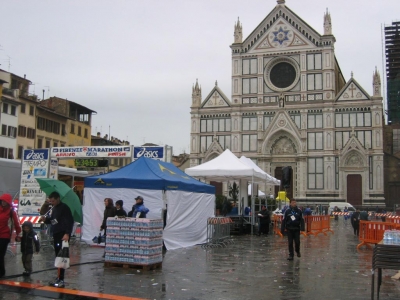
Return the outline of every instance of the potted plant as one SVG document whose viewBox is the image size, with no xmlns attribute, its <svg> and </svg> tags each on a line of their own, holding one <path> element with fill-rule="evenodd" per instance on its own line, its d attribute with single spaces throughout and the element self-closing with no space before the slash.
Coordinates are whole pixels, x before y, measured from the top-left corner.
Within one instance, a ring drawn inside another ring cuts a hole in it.
<svg viewBox="0 0 400 300">
<path fill-rule="evenodd" d="M 221 195 L 216 195 L 215 202 L 216 211 L 216 215 L 220 215 L 221 210 L 222 212 L 224 202 L 226 198 L 225 196 Z"/>
</svg>

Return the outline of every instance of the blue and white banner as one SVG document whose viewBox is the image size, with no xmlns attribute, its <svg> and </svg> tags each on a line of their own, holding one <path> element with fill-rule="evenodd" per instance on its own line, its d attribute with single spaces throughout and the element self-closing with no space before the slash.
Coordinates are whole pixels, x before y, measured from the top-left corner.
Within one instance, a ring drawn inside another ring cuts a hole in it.
<svg viewBox="0 0 400 300">
<path fill-rule="evenodd" d="M 161 146 L 142 146 L 140 147 L 133 147 L 133 161 L 134 161 L 143 156 L 143 157 L 150 158 L 158 160 L 165 161 L 165 148 Z"/>
<path fill-rule="evenodd" d="M 121 158 L 128 157 L 128 158 L 132 157 L 132 146 L 120 145 L 111 145 L 109 146 L 94 146 L 72 147 L 57 147 L 51 148 L 51 157 L 54 158 L 64 159 L 77 158 L 94 158 L 115 157 Z"/>
</svg>

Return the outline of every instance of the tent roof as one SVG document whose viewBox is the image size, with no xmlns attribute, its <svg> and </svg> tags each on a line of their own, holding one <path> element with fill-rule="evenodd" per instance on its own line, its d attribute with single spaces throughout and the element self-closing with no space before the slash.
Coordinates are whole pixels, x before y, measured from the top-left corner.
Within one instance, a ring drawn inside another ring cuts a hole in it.
<svg viewBox="0 0 400 300">
<path fill-rule="evenodd" d="M 260 172 L 242 162 L 228 149 L 221 154 L 217 157 L 212 160 L 197 166 L 190 168 L 185 169 L 186 174 L 197 178 L 201 178 L 212 181 L 223 181 L 245 179 L 249 181 L 264 182 L 266 177 Z"/>
<path fill-rule="evenodd" d="M 280 185 L 281 181 L 272 176 L 267 173 L 257 166 L 251 159 L 244 156 L 243 155 L 240 159 L 242 162 L 253 168 L 257 171 L 263 174 L 264 174 L 265 178 L 267 184 L 278 185 Z"/>
<path fill-rule="evenodd" d="M 201 182 L 189 176 L 172 164 L 148 158 L 142 157 L 134 162 L 118 170 L 105 174 L 88 177 L 84 178 L 85 188 L 123 188 L 140 189 L 163 190 L 180 190 L 193 192 L 215 194 L 215 187 Z"/>
</svg>

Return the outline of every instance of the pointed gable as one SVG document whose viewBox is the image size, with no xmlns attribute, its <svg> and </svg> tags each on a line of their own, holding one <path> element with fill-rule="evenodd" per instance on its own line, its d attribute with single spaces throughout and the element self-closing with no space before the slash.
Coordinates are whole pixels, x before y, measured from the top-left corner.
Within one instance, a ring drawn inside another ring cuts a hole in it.
<svg viewBox="0 0 400 300">
<path fill-rule="evenodd" d="M 215 86 L 203 102 L 201 106 L 203 108 L 228 107 L 231 106 L 229 100 L 226 95 L 222 92 L 216 84 Z"/>
<path fill-rule="evenodd" d="M 243 42 L 242 45 L 243 52 L 257 52 L 257 50 L 262 50 L 271 49 L 271 51 L 276 51 L 277 49 L 288 48 L 298 49 L 299 48 L 315 48 L 322 44 L 321 35 L 317 32 L 286 6 L 282 3 L 276 6 L 271 12 Z"/>
<path fill-rule="evenodd" d="M 336 98 L 336 101 L 349 101 L 366 100 L 370 100 L 370 96 L 368 94 L 359 84 L 356 80 L 352 77 L 342 89 L 338 94 Z"/>
</svg>

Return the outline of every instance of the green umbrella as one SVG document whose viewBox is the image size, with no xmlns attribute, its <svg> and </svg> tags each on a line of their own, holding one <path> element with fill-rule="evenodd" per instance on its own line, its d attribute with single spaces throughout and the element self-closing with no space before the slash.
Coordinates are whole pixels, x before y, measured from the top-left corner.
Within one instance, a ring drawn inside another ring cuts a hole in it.
<svg viewBox="0 0 400 300">
<path fill-rule="evenodd" d="M 83 221 L 82 206 L 80 200 L 76 194 L 67 184 L 62 181 L 54 179 L 44 178 L 35 178 L 39 184 L 42 191 L 48 196 L 53 192 L 58 192 L 60 195 L 60 200 L 67 205 L 70 209 L 75 222 L 79 222 L 81 225 Z"/>
</svg>

